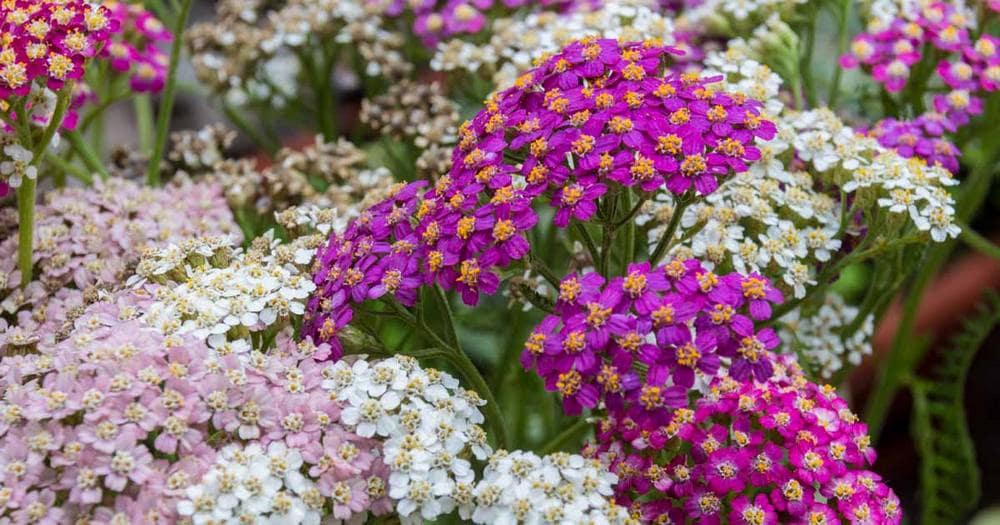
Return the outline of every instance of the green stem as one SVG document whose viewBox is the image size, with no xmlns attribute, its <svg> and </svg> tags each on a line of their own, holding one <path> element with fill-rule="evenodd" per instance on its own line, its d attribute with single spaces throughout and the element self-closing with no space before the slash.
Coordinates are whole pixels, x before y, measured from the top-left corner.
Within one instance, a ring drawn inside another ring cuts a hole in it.
<svg viewBox="0 0 1000 525">
<path fill-rule="evenodd" d="M 600 260 L 597 246 L 584 223 L 574 222 L 574 226 L 577 230 L 583 240 L 586 247 L 590 254 L 592 261 L 596 266 Z"/>
<path fill-rule="evenodd" d="M 539 450 L 539 454 L 545 455 L 561 451 L 564 446 L 590 429 L 591 424 L 583 417 L 578 417 L 573 424 L 565 428 L 562 432 L 555 436 L 543 445 Z"/>
<path fill-rule="evenodd" d="M 21 285 L 26 286 L 31 282 L 33 275 L 33 247 L 35 208 L 37 181 L 24 175 L 21 184 L 16 191 L 17 197 L 19 221 L 18 264 L 21 274 Z M 30 148 L 33 156 L 30 162 L 33 167 L 39 164 L 45 150 L 59 128 L 68 109 L 73 85 L 69 83 L 58 95 L 53 114 L 39 141 L 33 145 L 30 141 L 30 125 L 27 121 L 27 112 L 23 102 L 17 107 L 19 127 L 18 132 L 20 136 L 27 140 L 21 147 Z"/>
<path fill-rule="evenodd" d="M 69 106 L 73 88 L 72 84 L 67 84 L 59 94 L 56 103 L 53 114 L 39 141 L 34 146 L 32 150 L 33 156 L 32 163 L 37 164 L 40 160 L 44 151 L 52 140 L 61 125 Z"/>
<path fill-rule="evenodd" d="M 815 107 L 816 103 L 814 90 L 812 70 L 812 59 L 815 47 L 816 25 L 816 20 L 819 13 L 814 13 L 810 19 L 806 38 L 804 55 L 800 59 L 798 67 L 801 77 L 802 77 L 806 100 L 811 107 Z"/>
<path fill-rule="evenodd" d="M 65 175 L 69 174 L 87 185 L 91 185 L 93 181 L 92 177 L 85 171 L 77 166 L 54 154 L 45 154 L 45 160 L 57 168 L 58 168 L 53 175 L 62 180 L 63 187 L 65 184 Z"/>
<path fill-rule="evenodd" d="M 36 187 L 36 180 L 25 177 L 17 191 L 17 196 L 19 219 L 18 266 L 21 272 L 21 287 L 27 286 L 32 281 L 33 265 L 33 234 Z"/>
<path fill-rule="evenodd" d="M 650 263 L 654 268 L 669 248 L 685 210 L 691 202 L 683 195 L 677 202 L 669 223 L 654 250 L 650 256 Z"/>
<path fill-rule="evenodd" d="M 174 30 L 174 40 L 171 51 L 167 80 L 157 117 L 156 135 L 152 154 L 149 161 L 147 176 L 147 183 L 153 186 L 159 186 L 161 181 L 160 172 L 167 139 L 177 84 L 177 70 L 183 45 L 183 34 L 191 8 L 194 0 L 181 0 L 181 6 Z"/>
<path fill-rule="evenodd" d="M 148 94 L 142 94 L 134 98 L 133 104 L 137 127 L 140 150 L 143 154 L 150 154 L 152 151 L 154 139 L 152 100 Z"/>
<path fill-rule="evenodd" d="M 970 247 L 990 257 L 1000 259 L 1000 248 L 994 242 L 978 233 L 968 224 L 961 224 L 962 230 L 960 238 L 964 242 Z"/>
<path fill-rule="evenodd" d="M 837 61 L 846 52 L 848 44 L 848 34 L 849 16 L 852 0 L 842 0 L 839 6 L 838 31 L 838 49 L 836 57 Z M 843 68 L 837 63 L 835 63 L 828 101 L 829 108 L 835 108 L 840 94 L 840 86 L 842 78 Z"/>
<path fill-rule="evenodd" d="M 494 395 L 485 379 L 468 356 L 457 346 L 453 346 L 428 327 L 422 320 L 418 320 L 413 314 L 397 303 L 393 302 L 391 304 L 401 319 L 419 330 L 437 346 L 447 352 L 443 357 L 458 369 L 459 373 L 486 401 L 485 411 L 496 436 L 498 447 L 502 448 L 506 446 L 507 436 L 503 415 Z M 451 318 L 445 321 L 452 324 Z"/>
<path fill-rule="evenodd" d="M 87 168 L 93 172 L 98 174 L 102 180 L 108 180 L 109 174 L 98 156 L 90 147 L 83 138 L 78 131 L 69 131 L 65 135 L 73 151 L 80 156 Z"/>
<path fill-rule="evenodd" d="M 866 405 L 865 416 L 870 435 L 877 441 L 882 429 L 892 401 L 905 380 L 920 362 L 926 349 L 926 345 L 917 344 L 915 329 L 917 312 L 922 301 L 923 292 L 947 261 L 957 244 L 952 240 L 935 245 L 931 248 L 908 293 L 903 309 L 903 314 L 899 324 L 889 353 L 879 372 L 876 384 Z M 995 156 L 977 166 L 965 182 L 956 206 L 956 218 L 959 223 L 967 222 L 979 210 L 989 192 L 995 166 Z"/>
</svg>

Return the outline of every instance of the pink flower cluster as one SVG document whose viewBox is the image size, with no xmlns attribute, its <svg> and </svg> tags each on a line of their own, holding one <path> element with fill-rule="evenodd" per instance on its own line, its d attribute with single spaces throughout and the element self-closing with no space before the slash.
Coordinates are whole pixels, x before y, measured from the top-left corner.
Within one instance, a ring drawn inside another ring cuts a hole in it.
<svg viewBox="0 0 1000 525">
<path fill-rule="evenodd" d="M 85 61 L 98 54 L 113 33 L 119 29 L 118 23 L 107 8 L 84 0 L 57 1 L 53 0 L 10 0 L 0 4 L 0 35 L 3 46 L 0 50 L 0 98 L 7 98 L 13 95 L 27 96 L 36 80 L 53 90 L 60 90 L 66 82 L 83 78 Z"/>
<path fill-rule="evenodd" d="M 0 363 L 0 386 L 5 395 L 1 404 L 0 437 L 4 442 L 0 463 L 5 476 L 0 495 L 0 515 L 18 522 L 63 523 L 90 516 L 105 522 L 146 523 L 176 520 L 176 504 L 188 487 L 198 482 L 215 461 L 217 450 L 228 442 L 280 443 L 300 451 L 309 474 L 323 497 L 330 498 L 334 487 L 350 483 L 353 510 L 374 506 L 387 511 L 390 504 L 383 493 L 369 494 L 368 487 L 385 487 L 386 467 L 380 462 L 378 444 L 347 431 L 338 422 L 341 407 L 322 388 L 322 361 L 330 348 L 280 337 L 277 348 L 245 364 L 235 355 L 211 350 L 204 342 L 176 336 L 166 336 L 132 319 L 142 307 L 133 296 L 122 295 L 91 306 L 76 322 L 76 331 L 62 343 L 41 347 L 38 354 L 5 357 Z"/>
<path fill-rule="evenodd" d="M 912 67 L 925 58 L 924 53 L 925 45 L 929 45 L 937 55 L 946 57 L 937 63 L 936 70 L 939 77 L 952 91 L 934 98 L 935 109 L 949 118 L 957 126 L 965 125 L 971 115 L 982 112 L 982 101 L 973 95 L 978 91 L 994 92 L 1000 85 L 1000 38 L 984 33 L 973 42 L 970 32 L 974 21 L 950 3 L 934 2 L 913 13 L 903 13 L 887 23 L 875 22 L 873 31 L 862 33 L 853 39 L 850 52 L 839 59 L 844 68 L 863 66 L 890 92 L 900 92 L 909 82 Z"/>
<path fill-rule="evenodd" d="M 130 75 L 130 85 L 135 92 L 158 92 L 164 87 L 169 58 L 157 45 L 173 40 L 173 35 L 154 15 L 138 4 L 117 1 L 110 4 L 111 14 L 122 29 L 101 51 L 101 58 L 108 61 L 114 71 Z"/>
<path fill-rule="evenodd" d="M 728 523 L 754 525 L 785 523 L 804 524 L 893 524 L 902 521 L 899 500 L 877 475 L 866 468 L 876 459 L 866 428 L 832 387 L 808 383 L 792 359 L 778 359 L 774 376 L 766 381 L 739 381 L 723 376 L 714 380 L 705 395 L 693 402 L 692 408 L 679 408 L 661 429 L 668 441 L 662 449 L 645 447 L 646 437 L 638 432 L 622 432 L 622 422 L 607 419 L 599 424 L 598 444 L 589 448 L 589 453 L 612 460 L 611 468 L 620 478 L 616 488 L 618 504 L 639 506 L 644 520 L 659 522 L 689 519 L 702 524 Z"/>
<path fill-rule="evenodd" d="M 950 119 L 937 112 L 928 112 L 912 120 L 900 120 L 889 118 L 878 121 L 868 134 L 876 138 L 882 146 L 895 150 L 905 158 L 918 157 L 933 165 L 938 164 L 953 173 L 958 173 L 960 151 L 953 143 L 943 137 L 945 132 L 955 132 L 957 128 Z"/>
<path fill-rule="evenodd" d="M 706 269 L 697 260 L 676 260 L 652 269 L 648 263 L 630 264 L 627 275 L 606 280 L 598 274 L 572 275 L 562 279 L 554 315 L 547 316 L 527 339 L 521 361 L 526 368 L 534 368 L 544 380 L 547 389 L 560 392 L 567 414 L 575 415 L 602 402 L 612 419 L 631 422 L 629 431 L 648 435 L 649 446 L 659 449 L 667 438 L 657 434 L 674 409 L 687 405 L 687 396 L 698 375 L 711 378 L 719 371 L 722 357 L 729 361 L 730 374 L 741 380 L 753 377 L 763 381 L 771 375 L 770 351 L 778 345 L 777 335 L 770 327 L 756 332 L 753 321 L 767 320 L 771 314 L 771 304 L 782 302 L 782 294 L 760 275 L 743 276 L 735 273 L 719 276 Z"/>
<path fill-rule="evenodd" d="M 494 0 L 447 0 L 442 3 L 437 0 L 419 0 L 415 1 L 395 0 L 367 0 L 378 8 L 381 15 L 395 18 L 412 17 L 413 21 L 412 31 L 427 47 L 433 47 L 443 39 L 459 35 L 479 33 L 484 28 L 487 21 L 487 13 L 498 8 L 510 11 L 531 4 L 536 4 L 542 7 L 572 9 L 576 0 L 502 0 L 498 2 Z"/>
<path fill-rule="evenodd" d="M 16 268 L 17 234 L 11 229 L 0 242 L 0 308 L 16 317 L 16 326 L 48 341 L 61 327 L 67 310 L 82 303 L 82 293 L 89 287 L 116 289 L 124 283 L 128 268 L 138 260 L 145 247 L 161 247 L 193 237 L 223 235 L 232 235 L 238 240 L 241 235 L 220 188 L 215 185 L 185 182 L 154 189 L 128 180 L 113 178 L 105 182 L 97 180 L 92 188 L 65 188 L 46 193 L 46 202 L 36 207 L 34 258 L 36 280 L 24 288 L 18 288 L 21 273 Z M 4 336 L 0 334 L 0 349 L 4 346 Z"/>
</svg>

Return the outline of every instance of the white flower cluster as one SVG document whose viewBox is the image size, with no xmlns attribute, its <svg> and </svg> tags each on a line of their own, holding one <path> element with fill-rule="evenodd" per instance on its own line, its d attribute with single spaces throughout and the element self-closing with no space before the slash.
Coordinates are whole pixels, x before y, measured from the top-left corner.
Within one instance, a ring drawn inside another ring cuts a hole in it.
<svg viewBox="0 0 1000 525">
<path fill-rule="evenodd" d="M 812 275 L 815 263 L 828 261 L 841 245 L 838 235 L 842 214 L 833 197 L 815 190 L 813 177 L 805 171 L 789 171 L 780 157 L 787 157 L 793 137 L 788 127 L 779 127 L 779 135 L 769 141 L 757 141 L 762 156 L 747 172 L 736 175 L 705 199 L 686 209 L 681 219 L 681 240 L 670 252 L 674 257 L 702 259 L 708 267 L 720 266 L 744 273 L 759 272 L 776 278 L 780 276 L 797 297 L 804 297 L 807 285 L 813 284 Z M 782 81 L 770 68 L 750 58 L 741 42 L 733 42 L 725 53 L 713 53 L 706 57 L 707 75 L 725 75 L 721 87 L 729 91 L 744 93 L 758 100 L 767 101 L 766 113 L 779 114 L 783 108 L 777 97 Z M 637 224 L 655 223 L 647 234 L 651 248 L 658 242 L 674 212 L 674 205 L 671 197 L 660 195 L 648 204 L 637 218 Z"/>
<path fill-rule="evenodd" d="M 257 331 L 285 320 L 292 314 L 301 315 L 305 308 L 305 300 L 316 287 L 302 267 L 311 261 L 314 253 L 304 248 L 290 254 L 283 253 L 277 241 L 272 240 L 268 252 L 262 255 L 228 247 L 225 238 L 192 241 L 147 252 L 136 269 L 138 283 L 148 280 L 155 283 L 171 285 L 155 287 L 156 301 L 149 308 L 142 321 L 167 333 L 191 334 L 196 337 L 208 339 L 212 336 L 221 336 L 235 329 L 239 332 Z"/>
<path fill-rule="evenodd" d="M 930 7 L 934 4 L 945 3 L 949 4 L 955 8 L 960 17 L 953 18 L 950 22 L 968 28 L 973 28 L 977 26 L 976 19 L 976 10 L 963 0 L 948 0 L 941 2 L 934 0 L 875 0 L 868 3 L 868 19 L 867 32 L 876 33 L 887 30 L 894 20 L 901 18 L 905 20 L 913 21 L 918 19 L 926 8 Z"/>
<path fill-rule="evenodd" d="M 822 306 L 812 315 L 802 317 L 800 309 L 793 310 L 779 320 L 779 335 L 785 346 L 789 347 L 805 356 L 824 378 L 829 378 L 845 367 L 845 362 L 855 366 L 859 364 L 864 356 L 873 353 L 870 339 L 874 330 L 874 316 L 868 313 L 862 321 L 856 321 L 860 311 L 857 307 L 846 304 L 841 296 L 835 293 L 828 293 Z M 859 322 L 857 329 L 849 333 L 846 338 L 841 333 L 845 328 Z"/>
<path fill-rule="evenodd" d="M 37 167 L 32 164 L 34 156 L 32 152 L 17 143 L 4 145 L 2 149 L 3 155 L 3 159 L 0 163 L 0 181 L 5 180 L 10 187 L 19 188 L 25 179 L 35 180 L 37 177 Z"/>
<path fill-rule="evenodd" d="M 396 509 L 404 524 L 433 519 L 471 502 L 475 474 L 467 457 L 485 459 L 492 452 L 481 424 L 484 418 L 478 407 L 486 403 L 474 392 L 460 388 L 458 379 L 434 369 L 422 369 L 414 358 L 396 356 L 371 364 L 362 358 L 351 363 L 342 360 L 325 369 L 323 386 L 345 406 L 340 421 L 360 436 L 384 438 L 384 461 L 391 471 L 389 479 L 389 496 L 396 501 Z"/>
<path fill-rule="evenodd" d="M 672 20 L 659 12 L 654 3 L 646 0 L 622 0 L 615 2 L 606 2 L 593 8 L 583 7 L 571 13 L 548 11 L 532 13 L 522 18 L 504 18 L 494 21 L 489 42 L 481 45 L 455 39 L 441 43 L 431 63 L 433 69 L 447 71 L 463 69 L 476 73 L 484 66 L 492 67 L 493 78 L 498 90 L 512 85 L 517 76 L 531 68 L 535 60 L 559 50 L 570 42 L 589 36 L 595 36 L 631 41 L 658 39 L 667 44 L 674 43 Z"/>
<path fill-rule="evenodd" d="M 245 446 L 231 444 L 222 449 L 214 464 L 197 485 L 186 488 L 186 498 L 178 502 L 178 513 L 198 525 L 212 523 L 238 524 L 242 523 L 319 525 L 326 501 L 314 483 L 299 472 L 304 460 L 297 449 L 287 448 L 283 442 L 273 442 L 265 449 L 256 443 Z"/>
<path fill-rule="evenodd" d="M 705 0 L 694 8 L 684 11 L 677 24 L 684 27 L 699 28 L 703 31 L 706 23 L 713 27 L 718 27 L 719 23 L 708 23 L 717 21 L 720 16 L 737 22 L 741 22 L 750 18 L 765 18 L 767 14 L 790 11 L 796 4 L 804 4 L 808 0 Z"/>
<path fill-rule="evenodd" d="M 473 490 L 474 504 L 460 509 L 461 518 L 475 523 L 505 525 L 542 523 L 565 524 L 598 524 L 625 523 L 628 517 L 626 509 L 609 501 L 618 478 L 599 461 L 565 453 L 556 453 L 542 457 L 530 452 L 519 451 L 509 452 L 499 450 L 491 456 L 482 477 Z"/>
<path fill-rule="evenodd" d="M 944 187 L 957 184 L 950 172 L 939 166 L 929 166 L 919 158 L 907 159 L 879 145 L 875 139 L 861 135 L 845 124 L 829 109 L 822 108 L 803 112 L 787 112 L 781 124 L 794 130 L 793 146 L 799 159 L 809 163 L 820 173 L 830 172 L 833 179 L 845 193 L 856 193 L 858 198 L 873 198 L 879 207 L 895 215 L 908 215 L 914 226 L 921 232 L 928 232 L 934 241 L 941 242 L 960 233 L 960 229 L 954 222 L 954 199 Z"/>
</svg>

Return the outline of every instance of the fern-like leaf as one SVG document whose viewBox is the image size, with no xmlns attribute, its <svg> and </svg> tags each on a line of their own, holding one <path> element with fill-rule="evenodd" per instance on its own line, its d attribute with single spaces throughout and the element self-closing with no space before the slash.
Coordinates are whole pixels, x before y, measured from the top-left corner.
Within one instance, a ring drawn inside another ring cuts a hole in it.
<svg viewBox="0 0 1000 525">
<path fill-rule="evenodd" d="M 973 445 L 968 429 L 964 407 L 964 389 L 967 375 L 975 354 L 1000 320 L 1000 297 L 991 291 L 986 295 L 979 312 L 965 322 L 961 332 L 952 339 L 945 349 L 938 364 L 925 376 L 914 379 L 911 385 L 914 400 L 913 435 L 922 461 L 920 473 L 921 499 L 921 523 L 927 525 L 962 523 L 978 502 L 980 495 L 980 476 Z"/>
</svg>

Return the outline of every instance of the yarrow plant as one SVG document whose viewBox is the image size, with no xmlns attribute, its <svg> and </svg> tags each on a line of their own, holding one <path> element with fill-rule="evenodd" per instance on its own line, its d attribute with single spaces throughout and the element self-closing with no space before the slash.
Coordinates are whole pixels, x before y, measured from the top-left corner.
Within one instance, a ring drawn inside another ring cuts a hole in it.
<svg viewBox="0 0 1000 525">
<path fill-rule="evenodd" d="M 895 524 L 906 521 L 956 524 L 970 520 L 980 489 L 962 395 L 974 354 L 998 319 L 993 298 L 945 351 L 916 328 L 924 292 L 959 243 L 996 257 L 989 221 L 981 220 L 998 160 L 998 5 L 957 0 L 701 0 L 494 1 L 224 0 L 214 4 L 210 21 L 194 1 L 6 0 L 0 4 L 0 478 L 0 523 L 593 523 Z M 889 407 L 901 387 L 911 392 L 913 448 L 880 440 Z M 877 442 L 904 456 L 915 447 L 920 461 L 876 462 Z M 208 106 L 226 116 L 227 124 L 202 122 Z M 191 70 L 197 90 L 180 81 Z M 897 466 L 920 465 L 919 477 Z"/>
</svg>

